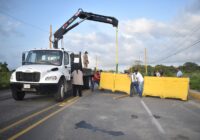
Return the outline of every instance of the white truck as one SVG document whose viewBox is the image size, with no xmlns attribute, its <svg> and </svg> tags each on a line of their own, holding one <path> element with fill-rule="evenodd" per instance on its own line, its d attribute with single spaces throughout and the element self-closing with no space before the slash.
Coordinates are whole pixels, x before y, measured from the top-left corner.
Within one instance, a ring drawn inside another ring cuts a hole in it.
<svg viewBox="0 0 200 140">
<path fill-rule="evenodd" d="M 70 52 L 68 52 L 63 49 L 34 49 L 36 50 L 31 50 L 25 54 L 24 52 L 22 59 L 22 66 L 16 69 L 16 71 L 12 73 L 10 80 L 12 95 L 15 100 L 23 100 L 25 93 L 31 92 L 29 93 L 35 92 L 39 94 L 45 94 L 54 93 L 55 100 L 58 101 L 62 101 L 64 98 L 66 93 L 70 94 L 69 90 L 70 92 L 72 88 L 71 78 L 72 80 L 71 73 L 75 66 L 83 67 L 81 65 L 81 54 L 76 55 Z M 85 88 L 89 88 L 91 76 L 92 76 L 92 70 L 90 69 L 83 69 L 84 77 L 84 86 Z M 77 58 L 74 56 L 78 56 L 79 58 L 78 57 L 79 62 L 78 63 L 74 63 L 74 58 Z"/>
<path fill-rule="evenodd" d="M 62 26 L 54 33 L 54 41 L 52 41 L 54 49 L 37 49 L 31 50 L 27 52 L 22 54 L 22 66 L 16 69 L 12 74 L 10 80 L 12 95 L 15 100 L 23 100 L 26 93 L 31 93 L 35 92 L 41 94 L 54 93 L 55 101 L 62 101 L 67 93 L 72 90 L 72 79 L 71 74 L 75 67 L 79 67 L 83 72 L 84 88 L 89 88 L 91 77 L 93 74 L 91 69 L 82 68 L 81 53 L 77 54 L 67 51 L 63 49 L 58 49 L 58 41 L 63 38 L 63 35 L 78 25 L 85 20 L 91 20 L 111 24 L 115 27 L 119 26 L 118 25 L 118 20 L 113 17 L 111 17 L 85 12 L 80 8 L 77 13 L 74 15 Z M 78 18 L 82 19 L 82 20 L 70 26 L 69 26 L 72 22 Z M 75 59 L 78 59 L 77 63 L 74 62 Z"/>
</svg>

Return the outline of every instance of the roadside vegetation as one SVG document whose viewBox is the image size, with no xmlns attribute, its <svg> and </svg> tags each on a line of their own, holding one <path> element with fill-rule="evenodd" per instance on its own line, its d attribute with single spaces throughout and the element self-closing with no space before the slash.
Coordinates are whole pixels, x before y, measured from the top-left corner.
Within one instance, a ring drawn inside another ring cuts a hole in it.
<svg viewBox="0 0 200 140">
<path fill-rule="evenodd" d="M 9 88 L 9 81 L 11 73 L 7 67 L 7 63 L 6 62 L 2 63 L 0 61 L 0 89 L 4 89 Z"/>
<path fill-rule="evenodd" d="M 190 79 L 190 88 L 196 90 L 200 91 L 200 66 L 195 63 L 189 62 L 187 62 L 180 66 L 179 67 L 183 73 L 183 77 L 189 77 Z M 154 66 L 149 66 L 147 67 L 148 71 L 148 74 L 145 73 L 145 69 L 144 65 L 137 65 L 137 66 L 133 66 L 129 69 L 134 70 L 135 67 L 138 67 L 142 74 L 144 75 L 153 76 L 153 71 L 161 71 L 161 69 L 164 73 L 164 76 L 169 77 L 175 77 L 177 72 L 176 69 L 178 67 L 171 66 L 157 65 L 153 67 Z M 12 72 L 8 69 L 7 65 L 9 65 L 6 62 L 2 63 L 0 61 L 0 89 L 4 89 L 9 88 L 9 80 Z"/>
</svg>

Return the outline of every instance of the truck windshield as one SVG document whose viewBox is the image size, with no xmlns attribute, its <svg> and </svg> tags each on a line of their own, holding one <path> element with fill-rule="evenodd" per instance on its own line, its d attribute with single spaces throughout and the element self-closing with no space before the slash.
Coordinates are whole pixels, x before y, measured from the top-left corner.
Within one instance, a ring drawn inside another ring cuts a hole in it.
<svg viewBox="0 0 200 140">
<path fill-rule="evenodd" d="M 62 64 L 62 59 L 63 55 L 62 51 L 56 50 L 32 50 L 34 51 L 30 51 L 27 56 L 26 58 L 25 65 L 34 64 L 50 65 L 54 65 L 58 66 Z"/>
</svg>

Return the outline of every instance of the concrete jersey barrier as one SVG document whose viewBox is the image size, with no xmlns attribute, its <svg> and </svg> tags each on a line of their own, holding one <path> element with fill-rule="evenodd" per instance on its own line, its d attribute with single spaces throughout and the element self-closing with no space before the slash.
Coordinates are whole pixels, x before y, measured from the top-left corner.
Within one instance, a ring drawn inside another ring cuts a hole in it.
<svg viewBox="0 0 200 140">
<path fill-rule="evenodd" d="M 189 88 L 189 78 L 185 78 L 167 77 L 151 77 L 145 76 L 144 79 L 144 85 L 143 96 L 157 96 L 161 98 L 175 98 L 183 100 L 187 100 Z"/>
<path fill-rule="evenodd" d="M 189 88 L 189 78 L 185 78 L 167 77 L 155 77 L 145 76 L 144 79 L 144 84 L 143 96 L 153 96 L 163 98 L 174 98 L 183 100 L 187 100 Z M 130 92 L 130 85 L 131 81 L 128 75 L 126 74 L 122 74 L 110 73 L 102 72 L 101 75 L 100 84 L 99 88 L 101 89 L 105 89 L 113 91 L 113 92 L 118 91 L 124 92 L 128 94 L 129 96 Z"/>
<path fill-rule="evenodd" d="M 131 94 L 129 93 L 130 91 L 130 81 L 131 83 L 130 79 L 127 74 L 121 74 L 109 73 L 103 72 L 101 73 L 100 86 L 99 85 L 100 89 L 103 89 L 112 90 L 113 92 L 118 91 L 124 92 L 128 94 Z"/>
</svg>

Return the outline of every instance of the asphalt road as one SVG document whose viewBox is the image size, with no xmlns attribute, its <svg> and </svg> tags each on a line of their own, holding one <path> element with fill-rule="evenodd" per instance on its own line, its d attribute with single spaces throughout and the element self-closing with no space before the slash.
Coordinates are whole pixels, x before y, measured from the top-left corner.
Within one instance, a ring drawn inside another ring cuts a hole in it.
<svg viewBox="0 0 200 140">
<path fill-rule="evenodd" d="M 11 98 L 8 98 L 0 100 L 0 139 L 9 139 L 32 140 L 38 139 L 53 140 L 64 140 L 68 139 L 77 140 L 89 140 L 93 139 L 98 140 L 112 139 L 117 140 L 200 140 L 200 103 L 194 100 L 184 101 L 169 99 L 164 99 L 148 97 L 139 98 L 138 96 L 130 97 L 126 97 L 119 93 L 115 94 L 108 91 L 96 91 L 92 93 L 89 89 L 84 91 L 84 96 L 80 98 L 67 98 L 63 103 L 56 103 L 52 97 L 46 96 L 27 95 L 24 101 L 16 101 Z M 10 91 L 5 91 L 4 94 L 0 94 L 0 98 L 11 94 Z"/>
</svg>

